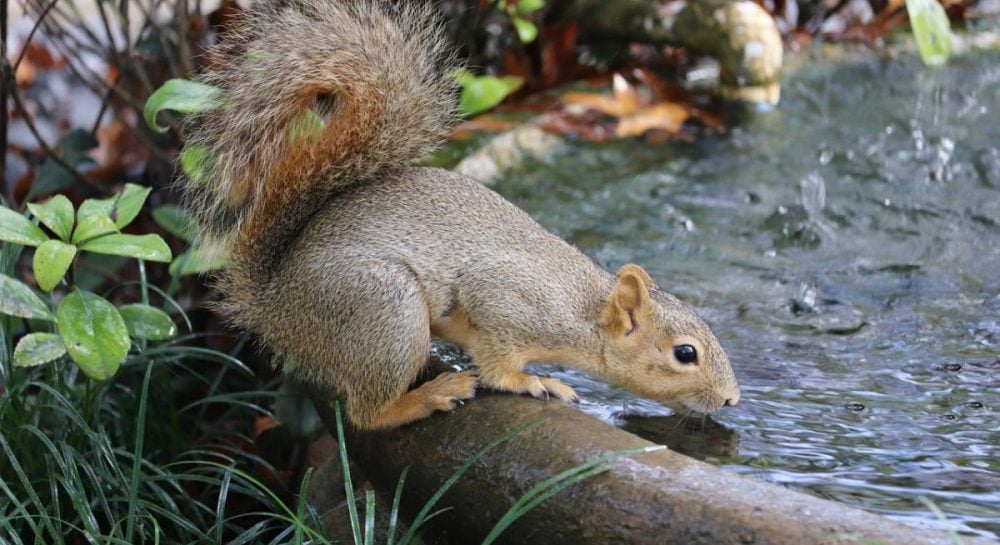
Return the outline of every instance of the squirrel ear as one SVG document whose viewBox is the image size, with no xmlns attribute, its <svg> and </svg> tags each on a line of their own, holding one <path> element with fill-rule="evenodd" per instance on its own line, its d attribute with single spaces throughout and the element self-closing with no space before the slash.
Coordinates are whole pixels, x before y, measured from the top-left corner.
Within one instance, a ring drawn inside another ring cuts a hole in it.
<svg viewBox="0 0 1000 545">
<path fill-rule="evenodd" d="M 603 325 L 613 336 L 630 335 L 643 326 L 651 304 L 649 289 L 656 287 L 650 276 L 639 265 L 627 264 L 620 268 L 617 275 L 617 279 L 612 289 L 603 313 Z"/>
</svg>

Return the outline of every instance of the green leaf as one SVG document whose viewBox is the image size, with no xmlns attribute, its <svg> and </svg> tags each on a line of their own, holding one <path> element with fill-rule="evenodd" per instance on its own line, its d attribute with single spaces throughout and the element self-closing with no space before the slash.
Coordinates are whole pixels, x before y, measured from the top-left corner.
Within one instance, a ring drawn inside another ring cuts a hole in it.
<svg viewBox="0 0 1000 545">
<path fill-rule="evenodd" d="M 98 214 L 80 218 L 72 237 L 72 243 L 78 245 L 95 238 L 117 232 L 118 230 L 113 221 L 106 215 Z"/>
<path fill-rule="evenodd" d="M 324 129 L 324 123 L 322 118 L 313 109 L 307 109 L 300 115 L 291 121 L 289 130 L 290 134 L 289 140 L 293 144 L 299 142 L 304 139 L 312 138 L 321 135 Z"/>
<path fill-rule="evenodd" d="M 907 10 L 922 61 L 927 65 L 940 65 L 945 63 L 950 55 L 951 41 L 951 34 L 950 25 L 947 14 L 941 4 L 936 0 L 906 0 Z"/>
<path fill-rule="evenodd" d="M 37 226 L 29 220 L 20 214 L 6 207 L 0 206 L 0 240 L 17 244 L 29 246 L 37 246 L 49 239 L 47 235 Z"/>
<path fill-rule="evenodd" d="M 513 16 L 511 19 L 519 38 L 522 43 L 531 43 L 536 39 L 538 32 L 537 26 L 532 22 L 517 16 Z"/>
<path fill-rule="evenodd" d="M 172 110 L 185 114 L 198 113 L 219 108 L 224 104 L 224 97 L 221 90 L 216 87 L 193 81 L 181 79 L 171 79 L 166 82 L 150 96 L 145 105 L 143 112 L 147 125 L 157 132 L 166 132 L 169 128 L 156 124 L 156 115 L 163 110 Z"/>
<path fill-rule="evenodd" d="M 41 289 L 46 292 L 52 291 L 64 276 L 76 255 L 78 247 L 56 240 L 49 240 L 38 247 L 33 257 L 33 268 L 36 281 Z"/>
<path fill-rule="evenodd" d="M 64 297 L 57 310 L 57 322 L 60 336 L 70 356 L 89 377 L 96 380 L 106 380 L 114 376 L 127 354 L 130 346 L 127 327 L 117 309 L 109 302 L 95 293 L 77 290 Z"/>
<path fill-rule="evenodd" d="M 175 259 L 169 268 L 169 273 L 173 276 L 177 277 L 195 274 L 200 274 L 224 268 L 228 263 L 228 254 L 217 250 L 211 251 L 204 248 L 193 248 L 183 253 Z"/>
<path fill-rule="evenodd" d="M 524 14 L 539 10 L 544 7 L 544 0 L 518 0 L 516 5 L 518 13 Z"/>
<path fill-rule="evenodd" d="M 176 335 L 177 330 L 175 325 L 167 313 L 157 308 L 142 304 L 131 304 L 123 306 L 118 309 L 125 322 L 131 336 L 135 338 L 158 341 L 170 339 Z"/>
<path fill-rule="evenodd" d="M 35 366 L 50 362 L 66 354 L 66 349 L 58 335 L 50 333 L 31 333 L 21 338 L 14 351 L 14 365 L 20 367 L 28 367 Z"/>
<path fill-rule="evenodd" d="M 475 76 L 467 71 L 460 71 L 456 76 L 462 87 L 460 99 L 460 110 L 463 115 L 470 116 L 490 109 L 502 102 L 504 98 L 518 89 L 523 83 L 523 78 L 515 76 L 508 76 L 500 78 L 492 76 Z"/>
<path fill-rule="evenodd" d="M 0 313 L 30 319 L 41 319 L 52 321 L 54 318 L 44 301 L 25 284 L 9 276 L 0 274 Z"/>
<path fill-rule="evenodd" d="M 87 154 L 91 150 L 100 145 L 94 135 L 84 129 L 73 129 L 60 138 L 56 148 L 63 159 L 77 170 L 83 173 L 98 164 Z M 55 192 L 74 184 L 78 181 L 71 172 L 50 158 L 45 161 L 39 169 L 26 197 L 30 200 L 39 195 Z"/>
<path fill-rule="evenodd" d="M 82 203 L 77 213 L 79 220 L 96 215 L 105 215 L 111 218 L 118 229 L 123 228 L 133 221 L 140 211 L 152 188 L 127 183 L 121 193 L 105 199 L 88 199 Z"/>
<path fill-rule="evenodd" d="M 209 149 L 207 147 L 198 145 L 184 146 L 179 157 L 182 171 L 189 179 L 197 184 L 204 185 L 208 183 L 212 170 L 212 163 Z"/>
<path fill-rule="evenodd" d="M 180 207 L 173 205 L 163 205 L 152 210 L 152 217 L 157 224 L 172 235 L 187 242 L 191 242 L 192 236 L 195 232 L 195 222 L 191 216 Z"/>
<path fill-rule="evenodd" d="M 57 235 L 62 241 L 68 241 L 72 231 L 74 219 L 74 212 L 72 204 L 66 196 L 62 195 L 56 195 L 42 204 L 30 203 L 27 205 L 28 209 L 45 225 Z"/>
<path fill-rule="evenodd" d="M 99 146 L 99 142 L 92 132 L 79 128 L 71 130 L 61 137 L 58 144 L 58 150 L 65 156 L 74 160 L 86 156 L 87 152 L 96 148 Z"/>
<path fill-rule="evenodd" d="M 162 238 L 155 234 L 138 235 L 122 234 L 111 234 L 90 240 L 81 246 L 82 250 L 96 253 L 125 256 L 151 261 L 170 262 L 172 258 L 170 249 Z"/>
</svg>

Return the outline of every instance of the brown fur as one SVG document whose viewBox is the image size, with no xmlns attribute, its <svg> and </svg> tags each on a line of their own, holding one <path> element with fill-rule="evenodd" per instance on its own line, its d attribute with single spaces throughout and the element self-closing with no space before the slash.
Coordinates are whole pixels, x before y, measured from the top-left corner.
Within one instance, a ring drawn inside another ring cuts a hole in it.
<svg viewBox="0 0 1000 545">
<path fill-rule="evenodd" d="M 374 0 L 346 3 L 301 0 L 288 7 L 269 7 L 248 17 L 237 40 L 214 53 L 234 60 L 204 79 L 225 89 L 228 107 L 195 121 L 187 143 L 209 147 L 215 158 L 211 187 L 193 186 L 191 202 L 209 239 L 225 241 L 233 250 L 231 266 L 219 278 L 235 323 L 254 331 L 262 342 L 295 363 L 291 371 L 343 398 L 349 420 L 363 428 L 388 428 L 423 418 L 474 395 L 475 377 L 465 373 L 447 373 L 408 392 L 427 359 L 432 334 L 468 348 L 479 370 L 479 383 L 496 389 L 573 400 L 576 393 L 558 380 L 523 373 L 524 364 L 540 360 L 569 364 L 671 405 L 711 412 L 740 396 L 728 359 L 708 327 L 684 304 L 658 289 L 642 268 L 628 264 L 614 277 L 489 189 L 449 171 L 406 166 L 431 148 L 451 124 L 454 94 L 438 30 L 425 11 Z M 674 344 L 694 344 L 701 356 L 697 365 L 681 365 L 672 358 Z M 309 109 L 323 122 L 321 130 L 302 130 L 301 116 Z"/>
</svg>

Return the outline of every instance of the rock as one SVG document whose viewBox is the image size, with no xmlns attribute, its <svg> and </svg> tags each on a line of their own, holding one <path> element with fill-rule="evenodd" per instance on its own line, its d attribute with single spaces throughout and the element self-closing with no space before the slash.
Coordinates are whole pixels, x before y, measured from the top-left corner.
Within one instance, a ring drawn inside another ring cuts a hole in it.
<svg viewBox="0 0 1000 545">
<path fill-rule="evenodd" d="M 459 173 L 470 177 L 486 185 L 490 185 L 505 172 L 518 167 L 529 157 L 543 157 L 565 144 L 560 136 L 548 133 L 533 125 L 524 124 L 495 136 L 484 145 L 460 162 L 454 170 Z"/>
</svg>

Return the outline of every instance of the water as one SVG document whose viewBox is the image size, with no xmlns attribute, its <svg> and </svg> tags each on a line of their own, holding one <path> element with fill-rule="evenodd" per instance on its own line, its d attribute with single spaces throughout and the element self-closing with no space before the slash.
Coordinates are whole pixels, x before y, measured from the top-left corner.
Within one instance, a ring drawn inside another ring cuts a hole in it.
<svg viewBox="0 0 1000 545">
<path fill-rule="evenodd" d="M 553 370 L 583 394 L 582 408 L 634 431 L 743 473 L 912 522 L 993 537 L 1000 535 L 1000 53 L 957 57 L 947 68 L 926 71 L 914 60 L 858 62 L 838 67 L 812 66 L 786 78 L 778 110 L 749 114 L 725 136 L 702 135 L 692 144 L 645 145 L 639 141 L 576 147 L 544 164 L 535 164 L 502 180 L 496 189 L 611 270 L 627 262 L 641 263 L 664 287 L 695 306 L 714 327 L 732 359 L 743 390 L 742 404 L 717 416 L 717 423 L 681 422 L 659 406 L 570 371 Z M 918 497 L 928 498 L 947 515 L 947 522 L 939 521 Z"/>
</svg>

